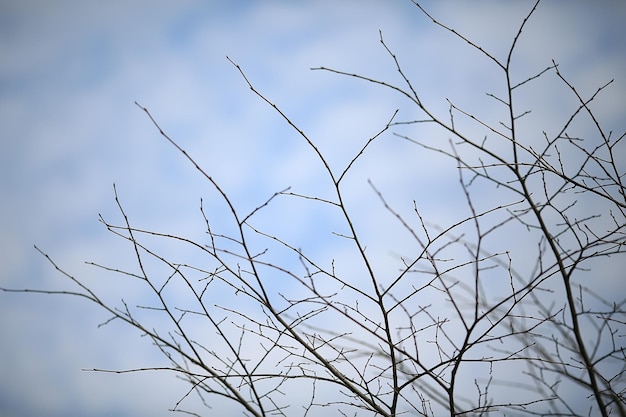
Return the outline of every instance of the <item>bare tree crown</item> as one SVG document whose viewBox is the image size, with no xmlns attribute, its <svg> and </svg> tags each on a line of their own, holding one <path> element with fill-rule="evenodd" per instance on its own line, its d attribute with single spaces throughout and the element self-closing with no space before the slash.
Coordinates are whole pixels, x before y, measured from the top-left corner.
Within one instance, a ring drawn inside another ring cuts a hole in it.
<svg viewBox="0 0 626 417">
<path fill-rule="evenodd" d="M 380 43 L 399 77 L 397 82 L 324 67 L 313 69 L 347 77 L 403 97 L 408 107 L 390 112 L 380 130 L 365 138 L 345 165 L 332 164 L 324 150 L 281 107 L 260 90 L 235 61 L 228 59 L 252 92 L 290 126 L 316 160 L 326 192 L 314 195 L 291 187 L 275 191 L 250 211 L 241 210 L 207 167 L 201 165 L 138 103 L 162 137 L 190 162 L 212 188 L 200 202 L 199 214 L 207 239 L 199 240 L 134 227 L 115 188 L 121 223 L 99 219 L 110 232 L 129 243 L 137 262 L 133 270 L 92 264 L 138 282 L 145 292 L 140 301 L 127 300 L 118 305 L 103 299 L 79 277 L 72 276 L 40 250 L 53 266 L 76 285 L 76 291 L 18 290 L 84 297 L 150 338 L 171 364 L 152 369 L 173 372 L 190 384 L 172 410 L 199 416 L 204 411 L 187 408 L 197 396 L 209 408 L 218 403 L 244 415 L 459 416 L 463 415 L 626 416 L 625 296 L 621 293 L 594 287 L 595 274 L 610 274 L 624 254 L 626 214 L 622 133 L 605 131 L 592 105 L 612 83 L 602 83 L 590 96 L 581 93 L 555 61 L 522 77 L 513 70 L 516 45 L 539 6 L 538 0 L 522 20 L 505 58 L 498 57 L 431 15 L 415 0 L 416 12 L 473 49 L 501 72 L 504 94 L 485 92 L 501 109 L 502 118 L 494 123 L 477 109 L 468 109 L 448 99 L 448 111 L 441 116 L 422 95 L 420 81 L 411 78 L 381 32 Z M 402 190 L 406 201 L 388 201 L 385 189 L 357 173 L 374 145 L 385 138 L 401 142 L 422 158 L 445 157 L 459 179 L 453 219 L 447 224 L 434 223 L 422 208 L 428 197 L 413 189 Z M 518 107 L 518 94 L 546 77 L 553 77 L 577 103 L 567 118 L 559 121 L 559 128 L 536 136 L 525 122 L 533 109 Z M 314 205 L 330 222 L 315 224 L 334 252 L 330 259 L 300 246 L 276 227 L 299 204 Z M 201 256 L 202 262 L 193 265 L 159 252 L 154 237 Z M 351 188 L 355 178 L 370 189 L 368 207 L 355 200 Z M 379 221 L 390 231 L 389 236 L 372 231 Z M 376 211 L 376 218 L 367 218 L 368 210 Z M 136 372 L 144 369 L 102 372 Z M 397 245 L 386 247 L 389 238 Z"/>
</svg>

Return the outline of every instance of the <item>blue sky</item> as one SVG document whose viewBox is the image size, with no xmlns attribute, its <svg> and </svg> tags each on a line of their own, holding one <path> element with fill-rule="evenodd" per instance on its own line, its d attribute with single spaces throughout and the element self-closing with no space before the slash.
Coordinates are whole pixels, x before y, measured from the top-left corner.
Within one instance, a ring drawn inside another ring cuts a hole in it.
<svg viewBox="0 0 626 417">
<path fill-rule="evenodd" d="M 129 264 L 129 248 L 106 232 L 97 215 L 118 220 L 112 186 L 115 182 L 123 204 L 138 226 L 203 238 L 198 199 L 206 196 L 206 183 L 161 136 L 135 102 L 147 107 L 162 127 L 223 185 L 243 211 L 252 209 L 274 192 L 289 186 L 308 192 L 326 193 L 310 151 L 274 111 L 255 97 L 226 56 L 239 63 L 255 86 L 289 115 L 326 153 L 332 166 L 343 167 L 360 143 L 380 130 L 398 107 L 400 119 L 411 119 L 404 100 L 378 87 L 309 68 L 325 66 L 398 82 L 397 72 L 379 41 L 379 30 L 437 112 L 447 112 L 446 98 L 487 111 L 493 104 L 483 94 L 495 81 L 486 62 L 424 18 L 410 1 L 142 1 L 0 1 L 0 190 L 3 196 L 0 206 L 0 285 L 7 287 L 58 288 L 66 284 L 33 248 L 35 243 L 74 275 L 102 279 L 106 278 L 83 261 Z M 118 324 L 97 328 L 108 316 L 78 299 L 0 293 L 0 414 L 9 417 L 52 416 L 165 415 L 186 388 L 171 375 L 154 374 L 114 375 L 85 372 L 80 369 L 96 367 L 120 369 L 159 362 L 160 356 L 134 332 Z M 541 5 L 521 42 L 517 61 L 520 74 L 531 74 L 548 66 L 553 57 L 572 81 L 588 94 L 612 78 L 616 80 L 597 107 L 605 123 L 622 131 L 626 81 L 625 4 L 619 1 L 553 1 Z M 434 158 L 416 159 L 405 143 L 389 138 L 375 149 L 370 163 L 355 168 L 354 198 L 372 194 L 363 178 L 370 178 L 396 204 L 405 196 L 393 192 L 411 184 L 432 196 L 437 205 L 424 204 L 438 222 L 454 216 L 445 184 L 456 181 L 456 171 L 445 170 Z M 501 57 L 531 1 L 424 2 L 432 13 Z M 314 251 L 332 252 L 332 247 L 318 238 L 313 220 L 319 214 L 288 212 L 282 233 Z M 535 121 L 544 128 L 565 104 L 546 93 Z M 380 234 L 382 226 L 372 225 L 372 235 Z M 394 244 L 380 238 L 378 245 Z M 406 170 L 398 179 L 398 166 Z"/>
</svg>

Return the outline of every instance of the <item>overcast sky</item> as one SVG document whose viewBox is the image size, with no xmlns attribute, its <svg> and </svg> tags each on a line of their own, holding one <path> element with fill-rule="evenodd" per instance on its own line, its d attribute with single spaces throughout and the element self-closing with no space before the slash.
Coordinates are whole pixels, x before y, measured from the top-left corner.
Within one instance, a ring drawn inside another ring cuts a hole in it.
<svg viewBox="0 0 626 417">
<path fill-rule="evenodd" d="M 227 56 L 241 66 L 252 83 L 320 144 L 333 166 L 342 167 L 362 142 L 380 130 L 405 100 L 378 87 L 309 68 L 323 66 L 399 82 L 392 60 L 379 42 L 379 29 L 434 109 L 447 112 L 446 97 L 464 104 L 489 105 L 484 94 L 493 78 L 488 62 L 427 20 L 409 0 L 377 1 L 75 1 L 0 0 L 0 285 L 7 287 L 57 288 L 65 282 L 33 248 L 34 243 L 78 277 L 95 273 L 83 261 L 125 262 L 129 247 L 112 237 L 98 221 L 98 214 L 118 220 L 112 184 L 116 184 L 120 198 L 138 226 L 202 237 L 199 199 L 205 196 L 206 182 L 162 137 L 134 101 L 149 109 L 162 128 L 202 164 L 244 209 L 256 207 L 273 192 L 291 186 L 307 191 L 323 190 L 315 173 L 319 167 L 307 148 L 276 113 L 251 92 Z M 165 416 L 186 388 L 171 375 L 151 374 L 116 375 L 85 372 L 82 368 L 125 368 L 151 365 L 160 357 L 137 333 L 120 325 L 96 327 L 109 317 L 79 299 L 1 293 L 0 298 L 0 416 Z M 546 1 L 533 16 L 516 57 L 520 76 L 536 73 L 557 59 L 563 71 L 587 94 L 614 77 L 615 81 L 599 109 L 605 122 L 622 130 L 626 92 L 626 4 L 621 1 Z M 502 58 L 520 22 L 532 5 L 530 1 L 424 2 L 435 16 Z M 376 151 L 372 181 L 392 194 L 396 167 L 415 157 L 390 136 Z M 427 158 L 415 163 L 428 173 L 423 190 L 445 200 L 447 191 L 439 187 L 446 175 Z M 304 239 L 312 225 L 303 224 L 288 231 L 312 248 L 322 244 Z M 543 105 L 557 107 L 561 103 L 546 96 Z M 398 116 L 409 121 L 412 115 L 402 109 Z M 363 182 L 355 188 L 372 192 Z"/>
</svg>

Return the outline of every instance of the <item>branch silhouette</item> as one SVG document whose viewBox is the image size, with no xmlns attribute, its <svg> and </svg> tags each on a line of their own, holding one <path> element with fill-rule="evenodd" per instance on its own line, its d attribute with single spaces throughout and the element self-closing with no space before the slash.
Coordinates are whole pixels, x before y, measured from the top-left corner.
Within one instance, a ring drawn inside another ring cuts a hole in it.
<svg viewBox="0 0 626 417">
<path fill-rule="evenodd" d="M 77 290 L 3 289 L 8 292 L 29 292 L 81 297 L 107 311 L 111 320 L 121 320 L 149 338 L 171 365 L 121 370 L 91 369 L 100 372 L 172 371 L 190 384 L 171 411 L 202 415 L 185 407 L 193 393 L 209 408 L 215 399 L 224 400 L 246 416 L 284 415 L 451 415 L 626 416 L 625 389 L 626 296 L 618 293 L 604 294 L 593 287 L 594 274 L 606 274 L 597 261 L 613 266 L 625 249 L 626 199 L 620 155 L 623 136 L 606 133 L 591 105 L 613 81 L 603 84 L 590 96 L 582 95 L 555 62 L 525 77 L 514 76 L 514 53 L 541 1 L 524 16 L 503 60 L 434 16 L 415 0 L 416 11 L 481 55 L 502 74 L 506 97 L 485 93 L 504 109 L 499 123 L 488 122 L 479 108 L 467 109 L 446 98 L 449 110 L 441 116 L 424 98 L 419 80 L 414 81 L 380 31 L 380 42 L 399 78 L 398 82 L 325 67 L 311 68 L 364 82 L 364 88 L 380 88 L 408 99 L 412 120 L 398 120 L 403 111 L 393 110 L 383 126 L 362 142 L 344 165 L 335 167 L 319 145 L 282 108 L 261 91 L 236 62 L 226 57 L 251 91 L 296 133 L 320 165 L 320 178 L 332 192 L 331 197 L 286 187 L 269 195 L 251 210 L 242 211 L 226 190 L 157 121 L 147 108 L 137 103 L 161 136 L 200 173 L 224 208 L 219 222 L 201 199 L 199 211 L 207 241 L 134 227 L 114 184 L 114 197 L 122 221 L 118 224 L 99 216 L 109 232 L 131 244 L 136 268 L 127 270 L 91 262 L 92 266 L 140 282 L 146 294 L 141 304 L 122 300 L 120 305 L 109 304 L 81 280 L 57 265 L 47 253 L 36 247 L 49 263 L 76 286 Z M 448 159 L 456 173 L 460 198 L 454 208 L 459 217 L 447 224 L 432 223 L 411 189 L 403 190 L 406 202 L 391 201 L 372 179 L 366 182 L 379 207 L 411 240 L 393 267 L 379 268 L 368 227 L 357 219 L 367 208 L 350 201 L 350 178 L 382 138 L 394 138 L 425 154 Z M 328 263 L 257 219 L 269 210 L 288 206 L 293 200 L 329 210 L 339 227 L 328 234 L 342 245 L 337 257 Z M 533 110 L 518 110 L 518 93 L 549 76 L 566 87 L 578 104 L 555 132 L 534 138 L 520 122 Z M 203 262 L 194 266 L 162 255 L 152 239 L 181 245 L 202 255 Z M 422 126 L 435 126 L 447 142 L 422 133 Z M 154 326 L 144 320 L 145 313 L 156 319 Z M 523 243 L 523 259 L 515 247 Z"/>
</svg>

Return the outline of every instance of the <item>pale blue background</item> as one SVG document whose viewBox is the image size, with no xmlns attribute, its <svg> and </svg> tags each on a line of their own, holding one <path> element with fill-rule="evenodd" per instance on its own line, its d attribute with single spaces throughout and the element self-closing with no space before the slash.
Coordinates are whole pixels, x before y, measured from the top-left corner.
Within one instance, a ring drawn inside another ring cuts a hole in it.
<svg viewBox="0 0 626 417">
<path fill-rule="evenodd" d="M 252 208 L 273 192 L 295 183 L 316 190 L 315 161 L 279 117 L 251 93 L 226 55 L 241 65 L 253 83 L 297 122 L 339 166 L 356 147 L 344 144 L 364 141 L 382 127 L 396 108 L 407 103 L 384 90 L 308 68 L 321 65 L 398 81 L 393 65 L 379 42 L 379 30 L 435 108 L 447 112 L 446 96 L 471 105 L 473 97 L 485 97 L 480 85 L 491 77 L 475 54 L 431 23 L 408 1 L 107 1 L 0 1 L 0 8 L 0 285 L 8 287 L 57 288 L 66 284 L 33 248 L 35 243 L 69 271 L 82 277 L 95 273 L 83 260 L 126 264 L 129 248 L 109 235 L 98 221 L 98 213 L 116 219 L 112 183 L 116 182 L 121 199 L 138 226 L 202 236 L 198 208 L 205 183 L 161 137 L 134 101 L 149 108 L 162 127 L 206 167 L 243 207 Z M 186 388 L 171 375 L 153 373 L 118 376 L 80 371 L 92 367 L 119 369 L 159 363 L 160 357 L 147 342 L 120 324 L 96 328 L 107 316 L 79 299 L 0 293 L 0 416 L 165 416 Z M 554 57 L 568 76 L 588 94 L 609 79 L 617 80 L 598 109 L 605 122 L 623 128 L 626 82 L 625 2 L 546 1 L 532 20 L 520 47 L 518 67 L 530 73 L 545 68 Z M 433 14 L 501 56 L 532 1 L 424 2 Z M 383 188 L 397 177 L 392 171 L 398 160 L 416 157 L 392 141 L 378 151 L 385 168 L 374 178 Z M 437 182 L 448 178 L 426 159 L 417 163 L 429 172 L 430 193 L 447 198 Z M 547 98 L 545 122 L 560 106 Z M 292 230 L 293 236 L 305 236 L 305 231 Z"/>
</svg>

